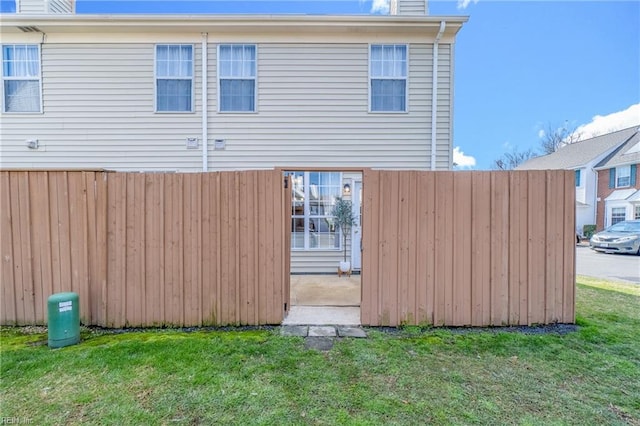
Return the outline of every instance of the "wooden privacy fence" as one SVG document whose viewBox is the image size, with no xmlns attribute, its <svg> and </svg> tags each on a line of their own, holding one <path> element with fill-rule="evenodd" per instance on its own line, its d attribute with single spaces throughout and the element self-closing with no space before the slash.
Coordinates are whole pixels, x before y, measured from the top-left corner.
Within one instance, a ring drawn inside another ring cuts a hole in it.
<svg viewBox="0 0 640 426">
<path fill-rule="evenodd" d="M 53 293 L 73 290 L 80 294 L 82 323 L 113 327 L 163 325 L 280 324 L 289 301 L 291 191 L 284 188 L 281 170 L 187 174 L 159 173 L 55 172 L 0 172 L 1 324 L 41 324 L 46 322 L 46 299 Z M 574 173 L 565 171 L 481 172 L 416 172 L 364 170 L 363 249 L 361 321 L 366 325 L 425 324 L 463 326 L 568 323 L 575 321 L 575 200 Z"/>
<path fill-rule="evenodd" d="M 570 171 L 460 172 L 403 172 L 366 170 L 364 174 L 363 264 L 361 318 L 363 324 L 374 325 L 425 324 L 459 326 L 522 325 L 575 322 L 575 197 L 574 174 Z"/>
<path fill-rule="evenodd" d="M 161 325 L 270 324 L 282 322 L 289 296 L 289 239 L 290 189 L 284 189 L 282 172 L 273 170 L 234 172 L 179 174 L 167 173 L 49 172 L 0 171 L 0 234 L 2 297 L 0 320 L 3 324 L 46 324 L 46 302 L 49 295 L 63 291 L 76 291 L 80 296 L 82 323 L 112 327 Z"/>
</svg>

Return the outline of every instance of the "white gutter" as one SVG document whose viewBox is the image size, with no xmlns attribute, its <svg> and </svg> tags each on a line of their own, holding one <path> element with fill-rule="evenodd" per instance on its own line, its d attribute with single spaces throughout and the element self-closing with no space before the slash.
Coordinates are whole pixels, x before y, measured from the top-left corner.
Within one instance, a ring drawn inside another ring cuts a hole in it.
<svg viewBox="0 0 640 426">
<path fill-rule="evenodd" d="M 439 31 L 434 41 L 433 54 L 432 89 L 432 105 L 431 128 L 431 170 L 436 170 L 436 153 L 437 113 L 438 95 L 437 97 L 438 81 L 437 73 L 438 69 L 438 44 L 446 28 L 446 22 L 441 20 Z"/>
<path fill-rule="evenodd" d="M 207 74 L 208 70 L 207 65 L 208 33 L 202 33 L 202 167 L 204 172 L 208 172 L 208 97 Z"/>
</svg>

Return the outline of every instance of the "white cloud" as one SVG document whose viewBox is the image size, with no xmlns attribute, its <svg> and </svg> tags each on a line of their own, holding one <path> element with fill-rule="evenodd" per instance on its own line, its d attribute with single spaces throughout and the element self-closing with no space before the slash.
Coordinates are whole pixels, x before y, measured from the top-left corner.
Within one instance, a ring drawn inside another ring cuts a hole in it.
<svg viewBox="0 0 640 426">
<path fill-rule="evenodd" d="M 371 8 L 370 13 L 389 14 L 390 0 L 373 0 Z"/>
<path fill-rule="evenodd" d="M 615 112 L 604 116 L 598 115 L 594 116 L 591 122 L 578 126 L 575 132 L 581 139 L 585 139 L 638 125 L 640 125 L 640 103 L 632 105 L 623 111 Z"/>
<path fill-rule="evenodd" d="M 542 139 L 545 137 L 546 133 L 544 129 L 540 129 L 538 132 L 538 136 L 541 140 Z"/>
<path fill-rule="evenodd" d="M 456 165 L 456 167 L 463 168 L 470 168 L 475 167 L 476 163 L 476 159 L 474 157 L 463 154 L 465 153 L 459 147 L 455 147 L 453 151 L 453 161 Z"/>
<path fill-rule="evenodd" d="M 476 3 L 480 0 L 458 0 L 457 5 L 457 7 L 459 10 L 466 9 L 470 3 L 478 4 Z"/>
</svg>

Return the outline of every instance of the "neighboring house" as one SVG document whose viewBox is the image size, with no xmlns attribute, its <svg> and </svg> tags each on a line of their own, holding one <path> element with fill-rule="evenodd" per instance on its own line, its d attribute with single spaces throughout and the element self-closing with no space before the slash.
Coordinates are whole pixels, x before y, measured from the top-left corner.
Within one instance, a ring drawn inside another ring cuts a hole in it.
<svg viewBox="0 0 640 426">
<path fill-rule="evenodd" d="M 594 167 L 598 174 L 598 200 L 597 229 L 600 230 L 623 220 L 640 219 L 640 179 L 639 175 L 640 154 L 640 127 L 632 137 Z"/>
<path fill-rule="evenodd" d="M 575 170 L 576 196 L 576 230 L 579 234 L 583 234 L 584 225 L 597 225 L 600 216 L 598 199 L 600 178 L 598 173 L 595 169 L 603 160 L 619 150 L 626 142 L 638 135 L 638 127 L 636 126 L 566 145 L 560 148 L 554 153 L 530 159 L 515 169 L 520 170 L 535 170 L 556 169 Z"/>
<path fill-rule="evenodd" d="M 344 195 L 354 200 L 354 212 L 360 212 L 362 168 L 433 170 L 450 170 L 452 161 L 454 38 L 467 18 L 427 16 L 426 0 L 393 0 L 390 16 L 264 15 L 75 15 L 73 0 L 17 0 L 17 14 L 4 14 L 0 20 L 3 67 L 0 158 L 1 169 L 105 169 L 121 171 L 176 171 L 185 172 L 283 168 L 294 173 L 294 195 L 292 217 L 292 271 L 297 272 L 333 272 L 341 255 L 340 239 L 329 214 L 336 196 Z M 353 267 L 359 268 L 360 250 L 352 251 Z M 359 228 L 354 226 L 353 245 L 359 246 Z"/>
</svg>

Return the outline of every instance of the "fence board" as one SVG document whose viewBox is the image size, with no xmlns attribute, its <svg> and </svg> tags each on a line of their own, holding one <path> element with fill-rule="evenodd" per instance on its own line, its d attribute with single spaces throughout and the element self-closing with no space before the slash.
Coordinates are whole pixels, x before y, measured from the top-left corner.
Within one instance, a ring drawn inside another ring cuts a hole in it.
<svg viewBox="0 0 640 426">
<path fill-rule="evenodd" d="M 67 284 L 69 289 L 79 294 L 83 294 L 88 295 L 79 301 L 80 316 L 83 323 L 89 323 L 89 293 L 88 289 L 89 283 L 88 256 L 87 201 L 87 190 L 85 184 L 83 173 L 72 173 L 67 175 L 68 195 L 69 203 L 69 233 L 70 261 L 71 281 Z"/>
<path fill-rule="evenodd" d="M 454 178 L 453 207 L 453 223 L 454 235 L 452 239 L 454 264 L 453 271 L 453 315 L 452 320 L 454 326 L 472 325 L 471 298 L 471 273 L 472 267 L 471 254 L 472 215 L 468 213 L 472 211 L 472 173 L 464 172 Z M 462 229 L 471 231 L 471 232 L 458 232 Z"/>
<path fill-rule="evenodd" d="M 29 192 L 32 196 L 35 204 L 32 210 L 32 223 L 33 231 L 32 235 L 33 267 L 33 276 L 35 291 L 35 318 L 43 318 L 47 316 L 47 295 L 52 293 L 51 288 L 52 276 L 50 252 L 50 218 L 48 214 L 48 181 L 46 172 L 37 172 L 31 174 L 29 182 Z"/>
<path fill-rule="evenodd" d="M 11 180 L 12 174 L 2 171 L 0 174 L 0 200 L 2 207 L 0 210 L 0 247 L 2 258 L 0 262 L 2 269 L 0 276 L 2 280 L 2 286 L 1 290 L 2 300 L 1 304 L 2 310 L 0 318 L 3 324 L 13 324 L 17 322 L 15 288 L 16 284 L 15 275 L 15 267 L 16 261 L 14 253 L 13 218 L 12 211 L 13 201 L 11 195 Z M 14 193 L 14 198 L 19 195 Z"/>
</svg>

